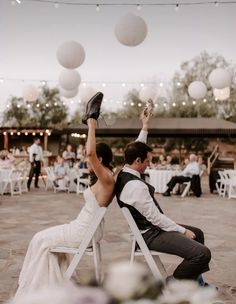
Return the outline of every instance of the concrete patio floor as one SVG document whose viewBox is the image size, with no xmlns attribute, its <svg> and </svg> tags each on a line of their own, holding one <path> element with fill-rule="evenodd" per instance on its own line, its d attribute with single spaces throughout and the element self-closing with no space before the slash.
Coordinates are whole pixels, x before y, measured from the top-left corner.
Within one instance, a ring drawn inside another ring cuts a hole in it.
<svg viewBox="0 0 236 304">
<path fill-rule="evenodd" d="M 28 244 L 34 233 L 51 226 L 68 222 L 76 217 L 83 205 L 83 196 L 74 194 L 46 192 L 41 184 L 41 188 L 19 196 L 12 197 L 5 195 L 0 199 L 0 303 L 4 302 L 14 295 L 20 270 Z M 190 197 L 182 198 L 175 196 L 165 198 L 158 194 L 156 195 L 159 202 L 167 215 L 179 223 L 195 225 L 205 231 L 207 245 L 212 251 L 211 271 L 205 274 L 206 281 L 217 286 L 219 290 L 219 299 L 228 304 L 236 303 L 236 199 L 221 198 L 216 195 L 210 194 L 205 182 L 204 193 L 201 198 Z M 103 267 L 105 274 L 109 264 L 115 261 L 129 258 L 131 244 L 129 238 L 128 227 L 114 199 L 106 215 L 106 221 L 103 242 L 102 240 Z M 80 280 L 85 281 L 93 272 L 91 259 L 87 257 L 83 259 L 78 270 Z M 176 256 L 163 255 L 162 259 L 170 275 L 180 260 Z"/>
</svg>

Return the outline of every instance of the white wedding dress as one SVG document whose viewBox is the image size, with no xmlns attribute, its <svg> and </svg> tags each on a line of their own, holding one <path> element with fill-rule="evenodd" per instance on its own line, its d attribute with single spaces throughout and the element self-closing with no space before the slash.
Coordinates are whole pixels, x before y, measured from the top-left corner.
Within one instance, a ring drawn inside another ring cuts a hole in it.
<svg viewBox="0 0 236 304">
<path fill-rule="evenodd" d="M 19 277 L 18 288 L 15 297 L 23 295 L 27 293 L 43 287 L 57 284 L 63 282 L 63 274 L 66 268 L 67 264 L 66 256 L 63 254 L 50 253 L 50 248 L 57 246 L 77 247 L 81 241 L 89 224 L 90 224 L 95 214 L 99 207 L 99 205 L 91 189 L 92 188 L 87 188 L 84 192 L 85 205 L 84 206 L 76 219 L 68 224 L 60 225 L 46 229 L 35 234 L 30 243 L 26 254 L 21 272 Z M 96 239 L 99 240 L 102 238 L 103 227 L 100 226 L 96 233 Z"/>
</svg>

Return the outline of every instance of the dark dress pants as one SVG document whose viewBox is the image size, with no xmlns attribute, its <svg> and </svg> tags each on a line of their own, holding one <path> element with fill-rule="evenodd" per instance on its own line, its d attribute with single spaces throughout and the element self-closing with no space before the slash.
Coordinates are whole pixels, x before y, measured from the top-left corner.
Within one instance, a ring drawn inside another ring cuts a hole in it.
<svg viewBox="0 0 236 304">
<path fill-rule="evenodd" d="M 190 181 L 191 179 L 190 177 L 180 176 L 174 176 L 174 178 L 173 176 L 169 182 L 168 181 L 167 187 L 168 185 L 168 190 L 171 191 L 172 191 L 175 186 L 177 183 L 182 184 L 182 183 Z"/>
<path fill-rule="evenodd" d="M 39 176 L 41 169 L 41 163 L 40 161 L 36 161 L 32 163 L 31 162 L 31 167 L 29 175 L 29 178 L 27 184 L 28 189 L 30 188 L 31 182 L 34 175 L 35 175 L 35 187 L 38 187 L 38 182 Z"/>
<path fill-rule="evenodd" d="M 209 249 L 204 245 L 204 236 L 203 232 L 199 229 L 191 226 L 180 225 L 194 232 L 196 236 L 195 240 L 190 239 L 181 233 L 177 232 L 168 232 L 161 230 L 161 231 L 154 228 L 150 230 L 143 234 L 143 237 L 149 249 L 165 253 L 176 255 L 184 259 L 178 266 L 175 270 L 173 274 L 174 278 L 179 279 L 191 279 L 196 280 L 199 275 L 209 270 L 209 264 L 211 257 L 211 253 Z"/>
</svg>

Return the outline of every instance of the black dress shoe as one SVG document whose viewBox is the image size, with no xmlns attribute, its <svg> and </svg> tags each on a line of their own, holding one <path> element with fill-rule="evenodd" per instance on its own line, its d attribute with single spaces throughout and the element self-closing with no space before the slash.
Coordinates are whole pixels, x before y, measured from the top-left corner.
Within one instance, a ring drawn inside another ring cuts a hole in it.
<svg viewBox="0 0 236 304">
<path fill-rule="evenodd" d="M 100 114 L 100 110 L 103 97 L 103 93 L 99 92 L 98 92 L 89 100 L 87 104 L 85 113 L 83 117 L 82 118 L 82 122 L 85 124 L 87 124 L 87 120 L 90 118 L 97 120 Z"/>
<path fill-rule="evenodd" d="M 171 195 L 169 191 L 167 191 L 162 194 L 162 195 L 166 197 L 172 196 Z"/>
</svg>

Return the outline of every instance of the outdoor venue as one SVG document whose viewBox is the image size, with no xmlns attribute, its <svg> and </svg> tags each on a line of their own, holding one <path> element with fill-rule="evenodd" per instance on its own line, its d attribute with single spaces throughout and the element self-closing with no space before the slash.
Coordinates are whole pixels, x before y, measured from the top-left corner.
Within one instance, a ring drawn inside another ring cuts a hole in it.
<svg viewBox="0 0 236 304">
<path fill-rule="evenodd" d="M 1 39 L 0 74 L 0 236 L 0 303 L 30 303 L 35 296 L 35 303 L 50 301 L 57 304 L 57 295 L 61 295 L 61 303 L 85 303 L 87 298 L 95 303 L 118 303 L 146 301 L 162 304 L 236 303 L 236 227 L 235 223 L 236 205 L 236 86 L 235 25 L 236 1 L 168 1 L 152 0 L 148 1 L 16 0 L 0 0 Z M 74 285 L 61 285 L 69 282 Z"/>
</svg>

